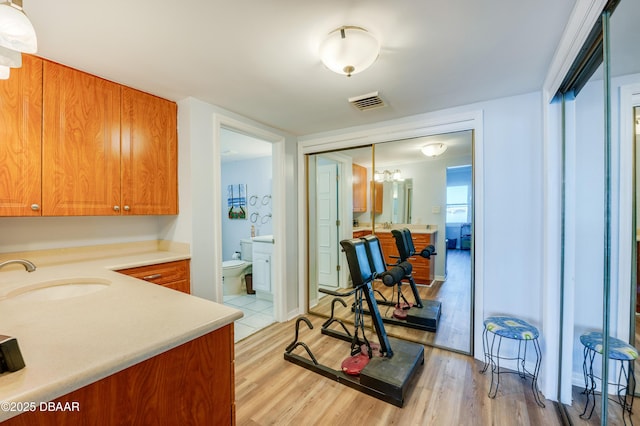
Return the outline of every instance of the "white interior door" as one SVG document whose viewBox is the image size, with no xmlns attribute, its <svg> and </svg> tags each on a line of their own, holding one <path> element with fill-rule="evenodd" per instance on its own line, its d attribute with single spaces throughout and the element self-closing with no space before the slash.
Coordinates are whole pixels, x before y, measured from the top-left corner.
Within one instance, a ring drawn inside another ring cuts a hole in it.
<svg viewBox="0 0 640 426">
<path fill-rule="evenodd" d="M 339 255 L 338 240 L 338 221 L 337 178 L 337 164 L 326 164 L 318 166 L 317 173 L 317 186 L 316 190 L 317 204 L 317 260 L 318 282 L 319 286 L 331 287 L 335 288 L 339 286 L 338 253 Z"/>
</svg>

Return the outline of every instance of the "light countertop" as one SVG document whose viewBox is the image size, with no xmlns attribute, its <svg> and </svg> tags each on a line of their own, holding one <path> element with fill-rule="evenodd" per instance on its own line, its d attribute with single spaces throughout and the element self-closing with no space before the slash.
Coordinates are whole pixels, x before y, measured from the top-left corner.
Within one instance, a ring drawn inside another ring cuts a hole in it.
<svg viewBox="0 0 640 426">
<path fill-rule="evenodd" d="M 46 262 L 47 256 L 41 257 L 45 267 L 33 260 L 38 267 L 35 272 L 27 273 L 22 267 L 0 270 L 0 334 L 16 337 L 27 367 L 16 372 L 0 374 L 0 401 L 47 402 L 231 323 L 242 316 L 242 312 L 220 304 L 172 290 L 118 273 L 113 270 L 185 259 L 190 255 L 182 251 L 151 249 L 147 250 L 138 248 L 121 256 L 113 255 L 102 257 L 96 255 L 71 263 L 68 253 L 64 262 Z M 30 300 L 6 296 L 19 292 L 27 286 L 36 286 L 43 282 L 69 280 L 92 281 L 109 284 L 99 290 L 88 294 L 57 300 Z M 0 411 L 0 422 L 18 414 Z M 12 258 L 2 255 L 0 260 Z"/>
<path fill-rule="evenodd" d="M 433 234 L 437 233 L 437 229 L 433 228 L 428 229 L 423 224 L 422 226 L 413 228 L 409 228 L 412 234 Z M 381 227 L 376 227 L 375 232 L 378 233 L 390 233 L 392 229 L 388 229 Z M 352 232 L 367 231 L 371 231 L 371 227 L 354 227 Z M 396 229 L 401 229 L 399 228 L 393 228 Z"/>
</svg>

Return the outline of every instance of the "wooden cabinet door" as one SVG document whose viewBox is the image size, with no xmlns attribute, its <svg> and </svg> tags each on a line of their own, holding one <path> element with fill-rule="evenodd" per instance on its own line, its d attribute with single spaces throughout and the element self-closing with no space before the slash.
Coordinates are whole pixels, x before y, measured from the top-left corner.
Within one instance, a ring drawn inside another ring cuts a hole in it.
<svg viewBox="0 0 640 426">
<path fill-rule="evenodd" d="M 177 214 L 177 104 L 133 89 L 122 87 L 122 133 L 121 137 L 122 147 L 122 195 L 123 214 L 139 215 L 160 214 Z"/>
<path fill-rule="evenodd" d="M 23 54 L 23 67 L 10 70 L 10 79 L 0 81 L 0 216 L 41 216 L 41 166 L 42 60 Z"/>
<path fill-rule="evenodd" d="M 375 235 L 378 237 L 384 257 L 384 260 L 387 265 L 393 265 L 397 263 L 399 255 L 395 242 L 395 240 L 390 232 L 377 232 Z"/>
<path fill-rule="evenodd" d="M 412 275 L 416 284 L 431 284 L 434 278 L 434 256 L 429 260 L 416 255 L 407 260 L 412 264 Z M 375 234 L 379 239 L 385 257 L 385 261 L 388 265 L 397 263 L 399 255 L 394 237 L 390 232 L 380 232 Z M 430 234 L 423 234 L 413 233 L 412 237 L 416 251 L 421 250 L 433 242 Z"/>
<path fill-rule="evenodd" d="M 61 65 L 44 61 L 43 100 L 44 104 L 43 127 L 43 162 L 42 166 L 43 186 L 43 216 L 94 215 L 110 215 L 119 214 L 120 198 L 120 86 L 116 84 Z"/>
<path fill-rule="evenodd" d="M 374 201 L 374 214 L 381 214 L 383 211 L 383 204 L 384 196 L 383 198 L 384 191 L 383 182 L 372 181 L 372 189 Z"/>
<path fill-rule="evenodd" d="M 361 213 L 367 211 L 367 172 L 366 168 L 356 164 L 352 164 L 353 194 L 353 212 L 357 212 Z"/>
<path fill-rule="evenodd" d="M 413 265 L 413 272 L 414 280 L 419 284 L 431 284 L 434 278 L 434 262 L 435 258 L 433 255 L 430 259 L 426 259 L 418 255 L 417 254 L 411 262 Z M 433 243 L 432 236 L 429 234 L 412 233 L 412 237 L 415 249 L 418 253 L 428 245 Z"/>
<path fill-rule="evenodd" d="M 271 292 L 271 255 L 264 253 L 259 253 L 253 252 L 253 259 L 252 271 L 253 277 L 253 289 L 267 292 Z"/>
<path fill-rule="evenodd" d="M 189 294 L 190 294 L 190 264 L 189 260 L 181 260 L 177 261 L 169 262 L 164 263 L 118 270 L 117 272 L 153 283 Z"/>
</svg>

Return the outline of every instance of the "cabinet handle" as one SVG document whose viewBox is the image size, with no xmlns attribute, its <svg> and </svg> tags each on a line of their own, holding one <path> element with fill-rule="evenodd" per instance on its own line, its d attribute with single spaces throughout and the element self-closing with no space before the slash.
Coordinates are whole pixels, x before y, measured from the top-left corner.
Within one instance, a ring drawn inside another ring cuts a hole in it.
<svg viewBox="0 0 640 426">
<path fill-rule="evenodd" d="M 117 205 L 116 204 L 113 208 L 113 210 L 117 212 L 118 211 L 120 210 L 120 207 Z"/>
<path fill-rule="evenodd" d="M 34 203 L 30 206 L 33 211 L 37 211 L 41 208 L 40 207 L 39 205 Z"/>
<path fill-rule="evenodd" d="M 130 211 L 130 206 L 126 205 L 124 207 L 124 211 Z"/>
<path fill-rule="evenodd" d="M 156 274 L 154 274 L 146 276 L 143 277 L 144 280 L 152 280 L 157 279 L 162 277 L 162 274 L 158 273 Z"/>
</svg>

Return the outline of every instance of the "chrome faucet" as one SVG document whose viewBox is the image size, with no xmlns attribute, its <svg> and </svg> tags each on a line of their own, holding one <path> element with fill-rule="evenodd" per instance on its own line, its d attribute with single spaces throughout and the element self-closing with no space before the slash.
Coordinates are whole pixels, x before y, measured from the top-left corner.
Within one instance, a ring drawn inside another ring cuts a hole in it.
<svg viewBox="0 0 640 426">
<path fill-rule="evenodd" d="M 20 264 L 24 266 L 26 271 L 28 272 L 32 272 L 36 270 L 36 268 L 35 264 L 28 260 L 24 259 L 16 259 L 14 260 L 8 260 L 1 263 L 0 264 L 0 269 L 5 266 L 12 264 Z"/>
</svg>

